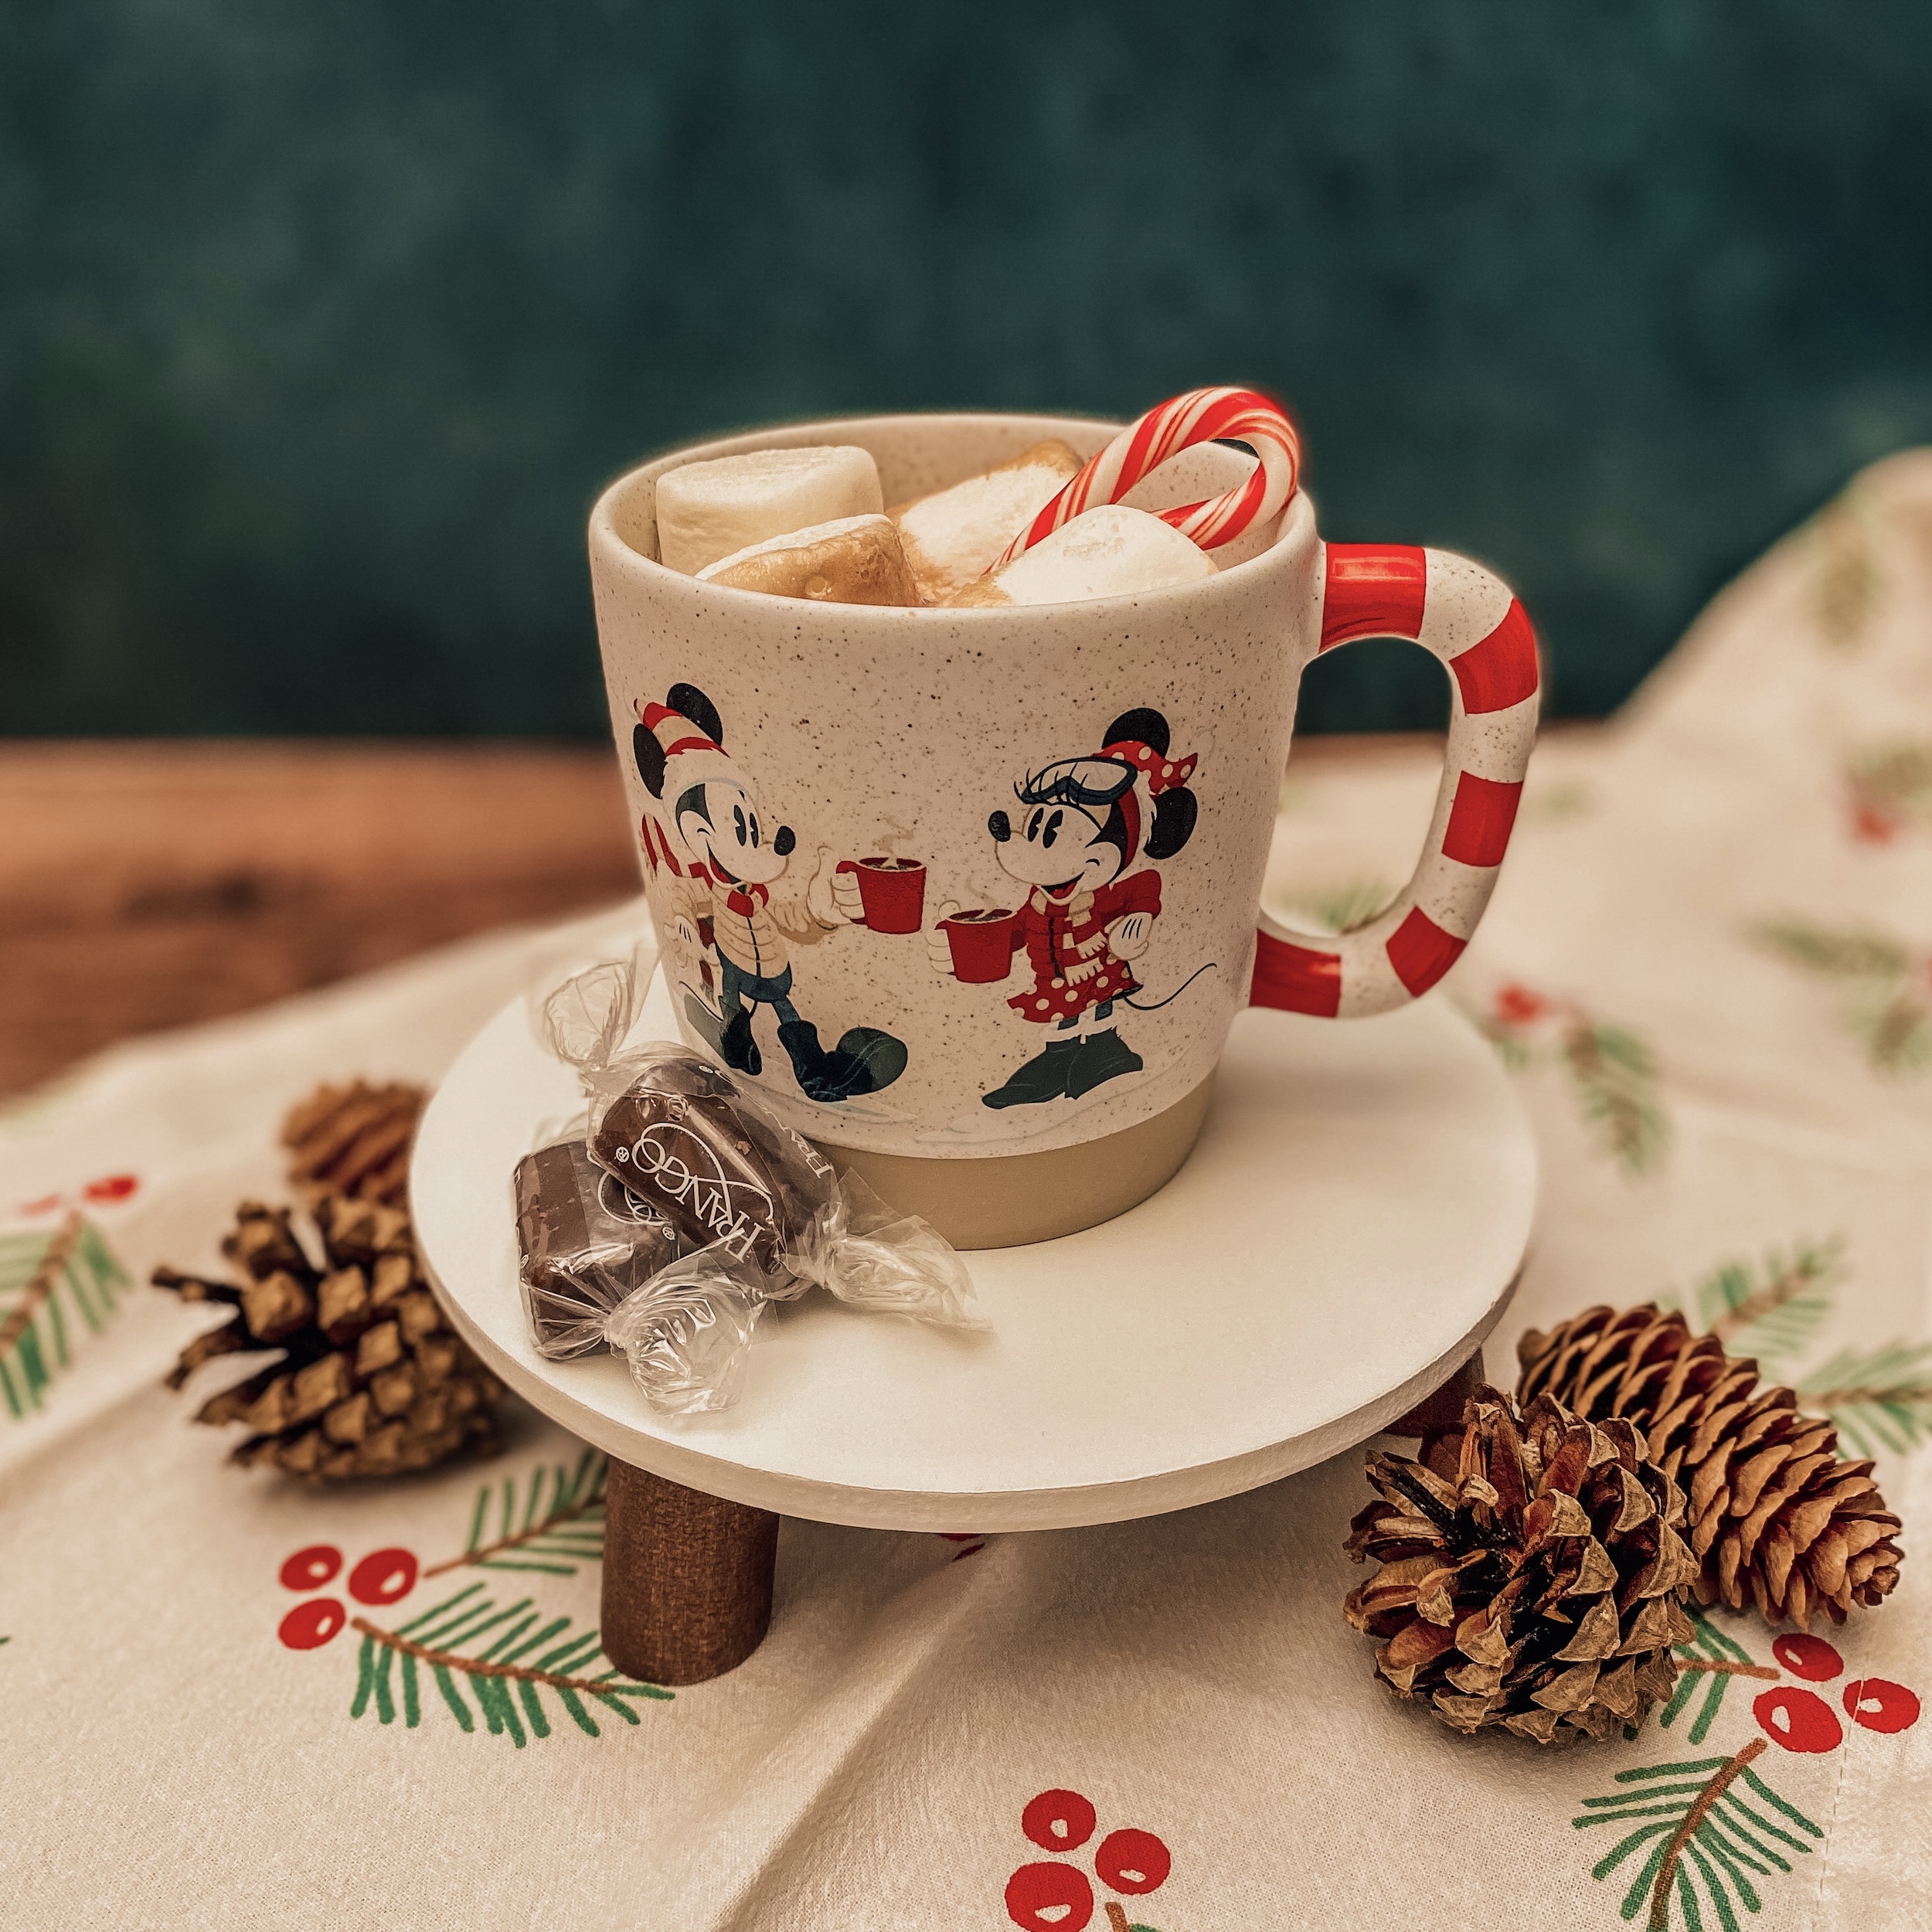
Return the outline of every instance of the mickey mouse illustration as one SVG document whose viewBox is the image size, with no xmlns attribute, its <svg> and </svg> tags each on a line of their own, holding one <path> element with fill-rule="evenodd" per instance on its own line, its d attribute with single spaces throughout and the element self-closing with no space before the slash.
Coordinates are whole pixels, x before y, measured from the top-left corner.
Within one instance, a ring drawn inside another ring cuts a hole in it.
<svg viewBox="0 0 1932 1932">
<path fill-rule="evenodd" d="M 650 797 L 664 803 L 665 825 L 645 826 L 648 852 L 656 876 L 661 854 L 650 844 L 654 831 L 662 852 L 675 923 L 681 914 L 718 958 L 719 1015 L 691 1013 L 732 1069 L 756 1077 L 763 1064 L 753 1025 L 760 1007 L 770 1007 L 799 1087 L 810 1100 L 829 1104 L 881 1090 L 896 1080 L 906 1066 L 907 1048 L 891 1034 L 867 1026 L 850 1028 L 830 1051 L 792 1003 L 791 947 L 816 945 L 851 920 L 858 894 L 849 879 L 823 879 L 824 852 L 809 878 L 787 882 L 798 835 L 763 811 L 723 747 L 723 726 L 715 705 L 692 684 L 672 686 L 664 704 L 640 702 L 632 746 L 638 770 Z M 665 826 L 690 859 L 678 860 Z"/>
<path fill-rule="evenodd" d="M 1141 988 L 1129 963 L 1145 952 L 1162 904 L 1160 874 L 1150 869 L 1131 871 L 1138 856 L 1165 860 L 1181 851 L 1194 829 L 1198 801 L 1186 786 L 1198 759 L 1169 757 L 1169 725 L 1160 711 L 1143 706 L 1121 714 L 1105 731 L 1099 755 L 1061 758 L 1015 785 L 1019 815 L 995 809 L 987 821 L 1000 868 L 1029 890 L 1009 930 L 1012 953 L 1026 952 L 1032 983 L 1006 1002 L 1027 1022 L 1055 1029 L 1042 1049 L 981 1100 L 994 1110 L 1081 1097 L 1107 1081 L 1141 1070 L 1145 1064 L 1110 1022 L 1116 1001 L 1131 1005 Z M 930 957 L 940 972 L 953 971 L 949 940 L 937 927 L 927 935 Z"/>
</svg>

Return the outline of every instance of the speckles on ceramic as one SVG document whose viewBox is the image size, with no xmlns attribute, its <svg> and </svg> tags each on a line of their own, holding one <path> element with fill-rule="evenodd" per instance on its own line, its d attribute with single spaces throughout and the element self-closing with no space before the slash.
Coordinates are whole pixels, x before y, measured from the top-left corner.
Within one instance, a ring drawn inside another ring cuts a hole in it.
<svg viewBox="0 0 1932 1932">
<path fill-rule="evenodd" d="M 890 504 L 947 485 L 1054 436 L 1090 454 L 1117 426 L 1080 419 L 935 415 L 808 423 L 685 449 L 619 480 L 592 513 L 591 566 L 609 697 L 654 916 L 688 1039 L 747 1071 L 789 1122 L 819 1140 L 898 1155 L 973 1157 L 1070 1145 L 1134 1125 L 1179 1101 L 1210 1073 L 1250 985 L 1259 895 L 1301 672 L 1321 634 L 1321 549 L 1305 495 L 1280 520 L 1218 553 L 1216 576 L 1143 597 L 1057 606 L 953 611 L 818 604 L 727 590 L 667 571 L 652 560 L 654 480 L 668 467 L 755 447 L 849 441 L 872 451 Z M 1193 829 L 1179 848 L 1148 855 L 1159 804 L 1148 773 L 1135 774 L 1128 803 L 1094 803 L 1133 768 L 1100 761 L 1111 730 L 1142 739 L 1165 726 L 1165 764 L 1192 757 Z M 938 917 L 951 907 L 1033 909 L 1004 982 L 964 981 L 946 968 Z M 1252 464 L 1240 452 L 1209 445 L 1150 478 L 1127 500 L 1155 509 L 1229 488 Z M 886 910 L 866 925 L 859 879 L 839 866 L 879 855 L 924 867 L 917 931 Z M 1427 892 L 1458 928 L 1474 922 L 1453 876 L 1430 875 Z M 1044 839 L 1052 832 L 1080 883 L 1057 900 Z M 631 747 L 648 711 L 655 740 L 641 769 Z"/>
</svg>

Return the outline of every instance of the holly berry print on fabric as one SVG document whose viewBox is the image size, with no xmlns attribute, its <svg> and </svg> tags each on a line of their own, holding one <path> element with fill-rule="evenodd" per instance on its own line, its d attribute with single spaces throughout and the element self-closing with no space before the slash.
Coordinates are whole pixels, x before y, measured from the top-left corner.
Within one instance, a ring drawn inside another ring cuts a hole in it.
<svg viewBox="0 0 1932 1932">
<path fill-rule="evenodd" d="M 359 1615 L 351 1619 L 352 1628 L 362 1633 L 358 1686 L 349 1715 L 359 1718 L 372 1706 L 383 1724 L 395 1722 L 399 1696 L 404 1723 L 413 1729 L 421 1722 L 420 1672 L 427 1672 L 450 1712 L 464 1732 L 474 1731 L 475 1720 L 455 1680 L 461 1675 L 492 1734 L 506 1733 L 520 1749 L 530 1736 L 548 1737 L 552 1730 L 540 1692 L 549 1689 L 578 1729 L 592 1738 L 601 1735 L 592 1701 L 634 1726 L 641 1721 L 631 1699 L 670 1699 L 672 1693 L 658 1686 L 631 1682 L 604 1662 L 597 1631 L 574 1632 L 568 1615 L 546 1619 L 528 1597 L 500 1608 L 478 1581 L 393 1631 Z"/>
<path fill-rule="evenodd" d="M 477 1496 L 464 1553 L 427 1570 L 425 1576 L 437 1576 L 464 1566 L 570 1577 L 585 1563 L 600 1562 L 604 1555 L 606 1458 L 594 1449 L 586 1449 L 573 1468 L 564 1463 L 538 1468 L 529 1478 L 520 1508 L 515 1479 L 482 1486 Z"/>
<path fill-rule="evenodd" d="M 1646 1910 L 1648 1932 L 1702 1932 L 1709 1922 L 1736 1932 L 1738 1907 L 1755 1914 L 1764 1903 L 1760 1887 L 1794 1871 L 1795 1859 L 1811 1855 L 1825 1836 L 1822 1828 L 1777 1792 L 1758 1764 L 1772 1744 L 1794 1755 L 1819 1755 L 1837 1750 L 1845 1738 L 1845 1725 L 1815 1685 L 1835 1684 L 1846 1668 L 1837 1648 L 1818 1636 L 1789 1631 L 1773 1640 L 1774 1665 L 1761 1663 L 1709 1614 L 1696 1615 L 1692 1640 L 1678 1647 L 1680 1679 L 1658 1722 L 1668 1729 L 1696 1704 L 1685 1740 L 1693 1747 L 1705 1740 L 1735 1683 L 1769 1683 L 1753 1697 L 1750 1711 L 1759 1732 L 1727 1756 L 1658 1762 L 1617 1773 L 1614 1792 L 1586 1798 L 1572 1826 L 1582 1832 L 1602 1825 L 1632 1825 L 1591 1869 L 1594 1879 L 1630 1876 L 1619 1910 L 1627 1922 Z M 1851 1723 L 1874 1733 L 1896 1733 L 1917 1723 L 1921 1704 L 1915 1692 L 1891 1681 L 1866 1677 L 1844 1684 L 1838 1702 Z"/>
<path fill-rule="evenodd" d="M 1004 1900 L 1009 1920 L 1029 1932 L 1080 1932 L 1093 1920 L 1096 1903 L 1095 1887 L 1081 1865 L 1061 1855 L 1024 1862 L 1013 1872 L 1005 1887 Z M 1130 1898 L 1157 1892 L 1171 1874 L 1172 1855 L 1162 1839 L 1144 1829 L 1129 1826 L 1106 1832 L 1091 1855 L 1094 1870 L 1103 1888 Z M 1087 1846 L 1100 1826 L 1094 1804 L 1077 1791 L 1057 1788 L 1040 1792 L 1026 1804 L 1021 1814 L 1021 1829 L 1033 1845 L 1050 1853 L 1070 1855 Z M 1108 1932 L 1155 1932 L 1157 1929 L 1133 1919 L 1117 1896 L 1100 1901 Z"/>
<path fill-rule="evenodd" d="M 59 1190 L 20 1205 L 19 1213 L 27 1218 L 59 1213 L 64 1209 L 116 1206 L 131 1199 L 139 1191 L 139 1177 L 133 1173 L 117 1172 L 97 1177 L 86 1182 L 72 1195 Z"/>
<path fill-rule="evenodd" d="M 1499 987 L 1487 1006 L 1471 1010 L 1470 1015 L 1513 1072 L 1544 1062 L 1560 1063 L 1570 1078 L 1580 1108 L 1601 1150 L 1632 1178 L 1649 1174 L 1662 1167 L 1670 1146 L 1670 1124 L 1659 1096 L 1656 1058 L 1643 1039 L 1625 1027 L 1598 1017 L 1573 998 L 1546 994 L 1516 981 Z"/>
<path fill-rule="evenodd" d="M 1760 1737 L 1750 1740 L 1730 1757 L 1675 1761 L 1634 1767 L 1615 1774 L 1616 1792 L 1583 1800 L 1589 1810 L 1571 1821 L 1579 1830 L 1600 1825 L 1634 1825 L 1591 1869 L 1594 1879 L 1609 1879 L 1648 1847 L 1621 1903 L 1621 1917 L 1631 1921 L 1648 1904 L 1648 1932 L 1663 1932 L 1675 1922 L 1689 1932 L 1702 1932 L 1700 1893 L 1717 1923 L 1734 1932 L 1736 1904 L 1754 1913 L 1763 1904 L 1751 1877 L 1792 1871 L 1792 1855 L 1810 1855 L 1821 1828 L 1776 1793 L 1752 1767 L 1767 1747 Z"/>
<path fill-rule="evenodd" d="M 1767 1369 L 1777 1368 L 1805 1351 L 1833 1310 L 1838 1290 L 1850 1281 L 1847 1241 L 1841 1233 L 1821 1241 L 1801 1237 L 1787 1250 L 1773 1250 L 1760 1264 L 1736 1259 L 1720 1265 L 1693 1291 L 1687 1308 L 1732 1354 L 1753 1355 Z M 1846 1348 L 1792 1381 L 1801 1407 L 1828 1417 L 1862 1457 L 1910 1454 L 1932 1438 L 1932 1344 L 1893 1341 L 1872 1348 Z M 1659 1306 L 1683 1305 L 1683 1297 L 1659 1296 Z"/>
<path fill-rule="evenodd" d="M 1852 837 L 1862 843 L 1889 845 L 1909 831 L 1932 835 L 1932 740 L 1908 740 L 1882 744 L 1851 755 L 1844 767 L 1848 815 Z"/>
<path fill-rule="evenodd" d="M 1379 878 L 1364 876 L 1318 888 L 1283 900 L 1283 910 L 1318 923 L 1326 931 L 1338 937 L 1373 922 L 1397 897 L 1400 888 Z"/>
<path fill-rule="evenodd" d="M 1801 534 L 1811 551 L 1811 613 L 1821 641 L 1835 650 L 1851 651 L 1863 642 L 1884 587 L 1875 553 L 1872 512 L 1856 490 L 1847 490 L 1818 514 Z"/>
<path fill-rule="evenodd" d="M 1744 1259 L 1723 1262 L 1697 1285 L 1690 1298 L 1698 1324 L 1735 1354 L 1753 1355 L 1768 1365 L 1801 1352 L 1832 1308 L 1834 1290 L 1845 1277 L 1844 1236 L 1837 1235 L 1821 1242 L 1801 1238 L 1787 1251 L 1771 1250 L 1760 1264 Z M 1671 1305 L 1667 1298 L 1659 1297 L 1660 1305 Z"/>
<path fill-rule="evenodd" d="M 463 1569 L 519 1570 L 567 1578 L 602 1557 L 604 1458 L 587 1449 L 574 1464 L 549 1464 L 481 1490 L 471 1514 L 468 1539 L 462 1553 L 425 1566 L 408 1548 L 372 1549 L 350 1566 L 338 1546 L 314 1543 L 291 1553 L 277 1572 L 281 1587 L 304 1597 L 281 1618 L 277 1636 L 291 1651 L 321 1650 L 347 1631 L 360 1638 L 349 1716 L 417 1729 L 427 1704 L 439 1700 L 463 1732 L 474 1733 L 479 1713 L 488 1734 L 508 1736 L 518 1749 L 553 1734 L 553 1702 L 587 1736 L 600 1737 L 611 1713 L 635 1726 L 640 1701 L 672 1701 L 671 1691 L 629 1679 L 604 1659 L 597 1629 L 577 1629 L 573 1616 L 547 1613 L 530 1594 L 502 1602 L 478 1578 L 462 1584 L 404 1621 L 372 1614 L 400 1604 L 427 1581 Z"/>
<path fill-rule="evenodd" d="M 1921 1073 L 1932 1061 L 1932 957 L 1917 952 L 1896 937 L 1872 927 L 1837 927 L 1794 917 L 1762 920 L 1747 935 L 1760 947 L 1801 972 L 1838 989 L 1840 1024 L 1862 1044 L 1869 1066 L 1880 1074 L 1899 1076 Z"/>
<path fill-rule="evenodd" d="M 99 1335 L 130 1278 L 96 1226 L 76 1209 L 52 1233 L 38 1230 L 0 1235 L 0 1401 L 10 1420 L 20 1420 L 42 1410 L 55 1376 L 71 1366 L 73 1347 L 80 1334 Z"/>
<path fill-rule="evenodd" d="M 1804 1406 L 1828 1415 L 1843 1434 L 1864 1456 L 1909 1453 L 1932 1438 L 1932 1345 L 1893 1342 L 1870 1351 L 1844 1350 L 1798 1382 L 1795 1390 Z"/>
</svg>

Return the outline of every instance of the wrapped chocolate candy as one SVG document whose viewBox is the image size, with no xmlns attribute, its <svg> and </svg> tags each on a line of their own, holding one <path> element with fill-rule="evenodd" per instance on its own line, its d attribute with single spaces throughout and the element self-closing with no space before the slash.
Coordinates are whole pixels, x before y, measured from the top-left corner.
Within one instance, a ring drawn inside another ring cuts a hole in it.
<svg viewBox="0 0 1932 1932">
<path fill-rule="evenodd" d="M 645 1048 L 631 1083 L 595 1109 L 590 1151 L 598 1164 L 663 1216 L 689 1247 L 713 1246 L 770 1299 L 797 1292 L 801 1270 L 794 1262 L 815 1246 L 817 1230 L 839 1198 L 834 1169 L 806 1141 L 743 1095 L 729 1073 L 686 1048 L 655 1043 Z"/>
<path fill-rule="evenodd" d="M 593 1099 L 589 1146 L 593 1159 L 661 1214 L 696 1250 L 658 1273 L 611 1314 L 606 1332 L 652 1405 L 681 1413 L 724 1407 L 736 1398 L 753 1332 L 765 1304 L 798 1297 L 815 1283 L 852 1304 L 944 1326 L 983 1328 L 969 1276 L 956 1251 L 923 1219 L 895 1216 L 853 1176 L 842 1179 L 820 1155 L 725 1071 L 682 1045 L 654 1042 L 624 1055 L 628 1083 Z"/>
<path fill-rule="evenodd" d="M 604 1322 L 619 1303 L 678 1257 L 682 1243 L 671 1224 L 591 1160 L 584 1142 L 580 1138 L 547 1146 L 521 1158 L 513 1176 L 519 1251 L 519 1281 L 532 1338 L 539 1354 L 551 1359 L 570 1359 L 605 1346 Z"/>
<path fill-rule="evenodd" d="M 844 1176 L 728 1072 L 681 1043 L 626 1043 L 641 992 L 633 963 L 604 961 L 555 984 L 532 1004 L 537 1032 L 553 1053 L 575 1069 L 590 1103 L 587 1143 L 590 1159 L 691 1250 L 641 1283 L 608 1315 L 603 1329 L 611 1345 L 626 1355 L 638 1385 L 655 1408 L 679 1414 L 723 1408 L 736 1398 L 757 1321 L 771 1301 L 794 1298 L 816 1284 L 853 1306 L 940 1325 L 983 1329 L 970 1277 L 957 1252 L 923 1219 L 896 1215 L 853 1176 Z"/>
</svg>

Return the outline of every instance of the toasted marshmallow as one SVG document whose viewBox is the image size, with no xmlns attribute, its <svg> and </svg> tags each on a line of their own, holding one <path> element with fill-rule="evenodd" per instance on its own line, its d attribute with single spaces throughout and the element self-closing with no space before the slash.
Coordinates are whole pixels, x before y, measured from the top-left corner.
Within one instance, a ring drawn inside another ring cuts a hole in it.
<svg viewBox="0 0 1932 1932">
<path fill-rule="evenodd" d="M 1095 507 L 1073 519 L 988 579 L 983 579 L 947 600 L 954 607 L 1010 604 L 1046 604 L 1136 594 L 1204 578 L 1216 571 L 1213 560 L 1188 538 L 1158 517 L 1142 511 L 1114 505 Z"/>
<path fill-rule="evenodd" d="M 920 603 L 917 587 L 906 562 L 897 529 L 888 517 L 877 513 L 822 522 L 753 544 L 696 572 L 699 580 L 777 596 L 847 604 L 910 606 Z"/>
<path fill-rule="evenodd" d="M 928 601 L 940 602 L 978 580 L 1022 528 L 1080 469 L 1081 460 L 1064 441 L 1049 440 L 1036 444 L 1004 464 L 939 492 L 897 506 L 889 512 L 903 537 L 907 559 Z"/>
<path fill-rule="evenodd" d="M 825 522 L 883 512 L 883 495 L 876 464 L 868 451 L 850 445 L 759 451 L 682 466 L 660 477 L 655 489 L 659 561 L 668 567 L 689 574 L 768 539 Z"/>
</svg>

